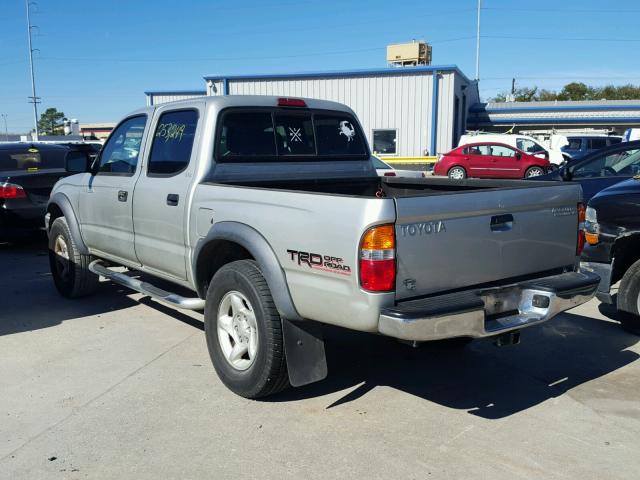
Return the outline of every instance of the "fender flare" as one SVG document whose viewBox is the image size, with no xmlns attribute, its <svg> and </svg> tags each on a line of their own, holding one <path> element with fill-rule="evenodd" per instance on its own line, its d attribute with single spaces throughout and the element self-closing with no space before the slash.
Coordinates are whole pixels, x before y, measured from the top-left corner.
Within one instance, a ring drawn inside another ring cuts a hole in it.
<svg viewBox="0 0 640 480">
<path fill-rule="evenodd" d="M 236 243 L 246 249 L 258 263 L 271 292 L 276 307 L 281 316 L 286 319 L 296 321 L 303 320 L 298 313 L 292 300 L 283 270 L 273 250 L 267 241 L 257 230 L 243 223 L 231 221 L 223 221 L 214 224 L 205 237 L 199 239 L 196 245 L 192 259 L 192 266 L 193 278 L 199 293 L 202 286 L 198 284 L 198 259 L 204 247 L 214 241 L 224 240 Z"/>
<path fill-rule="evenodd" d="M 85 255 L 89 255 L 89 251 L 86 245 L 83 241 L 78 221 L 70 201 L 68 197 L 61 192 L 57 192 L 51 196 L 47 205 L 47 213 L 52 205 L 56 205 L 62 212 L 66 220 L 75 244 L 80 254 Z M 49 224 L 47 231 L 47 233 L 50 227 Z"/>
</svg>

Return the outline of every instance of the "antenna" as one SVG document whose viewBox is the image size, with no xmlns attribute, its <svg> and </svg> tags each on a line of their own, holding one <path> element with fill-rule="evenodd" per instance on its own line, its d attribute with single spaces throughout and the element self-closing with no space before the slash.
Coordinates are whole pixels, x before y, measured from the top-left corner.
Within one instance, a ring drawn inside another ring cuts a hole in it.
<svg viewBox="0 0 640 480">
<path fill-rule="evenodd" d="M 33 52 L 37 50 L 32 48 L 32 29 L 36 27 L 31 24 L 30 13 L 30 8 L 32 4 L 35 5 L 35 2 L 29 2 L 29 0 L 25 0 L 27 13 L 28 35 L 28 42 L 29 54 L 30 70 L 32 89 L 32 96 L 28 97 L 30 99 L 29 102 L 33 104 L 35 140 L 37 142 L 39 138 L 38 123 L 38 117 L 37 104 L 40 103 L 40 97 L 36 96 L 35 78 L 33 60 Z"/>
<path fill-rule="evenodd" d="M 477 21 L 476 44 L 476 69 L 475 80 L 479 82 L 480 70 L 480 22 L 481 4 L 481 0 L 477 0 Z"/>
</svg>

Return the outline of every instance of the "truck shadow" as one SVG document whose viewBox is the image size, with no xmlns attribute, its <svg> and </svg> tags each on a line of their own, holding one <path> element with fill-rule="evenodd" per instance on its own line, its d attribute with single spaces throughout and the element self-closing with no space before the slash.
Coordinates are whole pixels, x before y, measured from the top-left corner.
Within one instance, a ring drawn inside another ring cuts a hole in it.
<svg viewBox="0 0 640 480">
<path fill-rule="evenodd" d="M 0 313 L 0 336 L 52 327 L 68 320 L 72 320 L 128 308 L 138 303 L 126 296 L 132 292 L 109 282 L 103 282 L 100 287 L 100 294 L 89 297 L 71 300 L 61 297 L 56 290 L 50 273 L 46 237 L 42 238 L 37 237 L 20 243 L 0 245 L 0 263 L 3 271 L 0 277 L 0 288 L 3 300 Z"/>
<path fill-rule="evenodd" d="M 386 338 L 335 329 L 327 329 L 326 342 L 329 376 L 324 381 L 301 388 L 291 389 L 267 401 L 284 402 L 295 401 L 351 389 L 347 394 L 326 407 L 331 408 L 359 399 L 377 386 L 388 386 L 447 407 L 466 411 L 470 414 L 489 419 L 504 418 L 558 396 L 586 382 L 603 376 L 636 360 L 639 355 L 625 349 L 637 343 L 640 339 L 623 331 L 618 324 L 574 314 L 566 313 L 545 325 L 523 331 L 521 345 L 497 348 L 489 339 L 478 340 L 465 348 L 448 349 L 436 343 L 415 349 Z M 640 402 L 640 389 L 636 401 Z"/>
</svg>

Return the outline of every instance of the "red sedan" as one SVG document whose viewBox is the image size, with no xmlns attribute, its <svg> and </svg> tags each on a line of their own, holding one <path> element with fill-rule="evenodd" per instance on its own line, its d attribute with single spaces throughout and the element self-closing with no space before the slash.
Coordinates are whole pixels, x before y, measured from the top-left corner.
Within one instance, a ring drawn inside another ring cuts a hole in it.
<svg viewBox="0 0 640 480">
<path fill-rule="evenodd" d="M 468 177 L 491 178 L 529 178 L 547 173 L 550 167 L 550 163 L 547 159 L 533 156 L 505 144 L 490 142 L 463 145 L 443 155 L 434 166 L 434 175 L 448 176 L 453 179 L 463 179 Z"/>
</svg>

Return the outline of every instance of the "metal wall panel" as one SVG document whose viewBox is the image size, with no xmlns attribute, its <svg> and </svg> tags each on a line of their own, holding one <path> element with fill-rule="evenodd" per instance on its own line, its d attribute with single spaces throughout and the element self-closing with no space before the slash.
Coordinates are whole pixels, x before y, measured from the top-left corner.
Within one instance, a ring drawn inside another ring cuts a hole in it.
<svg viewBox="0 0 640 480">
<path fill-rule="evenodd" d="M 153 105 L 157 105 L 170 102 L 182 100 L 204 96 L 206 96 L 205 91 L 201 94 L 147 94 L 147 106 Z"/>
</svg>

